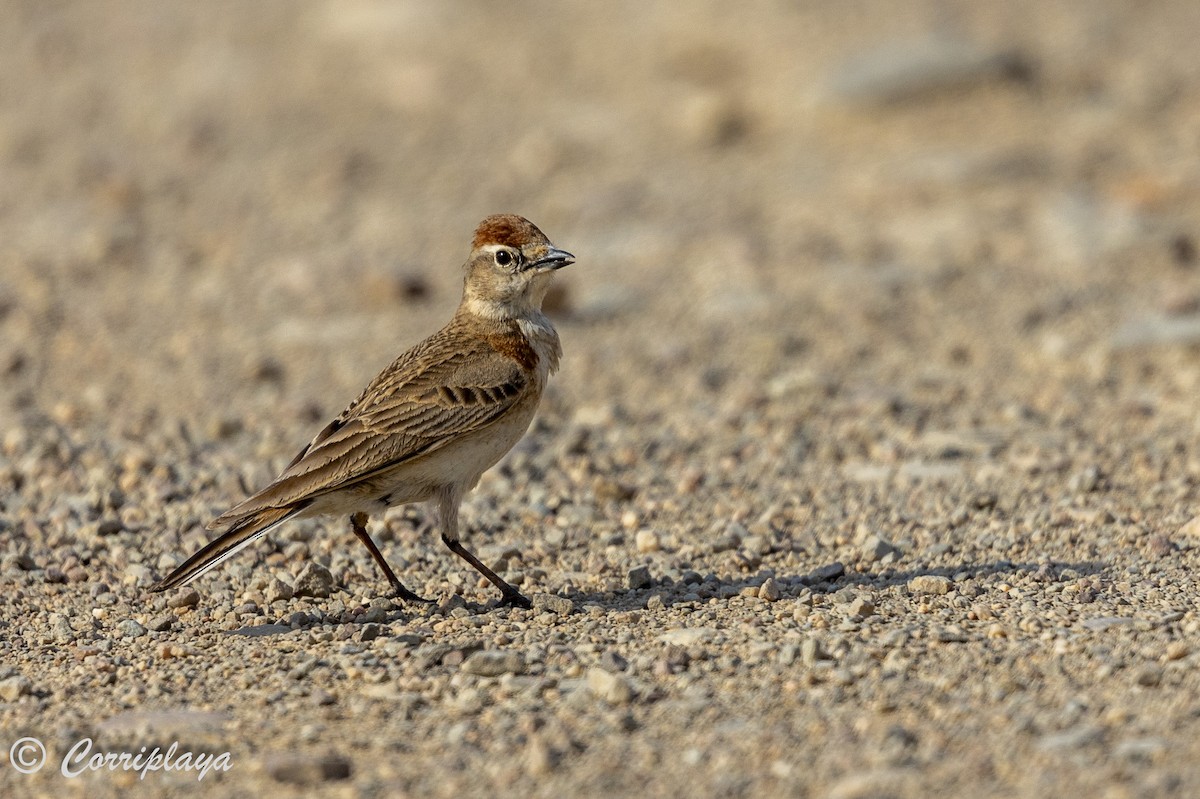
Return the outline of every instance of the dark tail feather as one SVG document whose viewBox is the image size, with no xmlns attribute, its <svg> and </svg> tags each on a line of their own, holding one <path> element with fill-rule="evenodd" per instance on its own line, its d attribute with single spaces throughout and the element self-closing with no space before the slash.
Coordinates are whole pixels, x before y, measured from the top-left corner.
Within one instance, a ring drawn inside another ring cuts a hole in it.
<svg viewBox="0 0 1200 799">
<path fill-rule="evenodd" d="M 264 535 L 273 527 L 302 511 L 308 503 L 282 508 L 269 508 L 235 522 L 229 529 L 189 558 L 169 575 L 149 588 L 151 592 L 159 592 L 185 585 L 221 563 Z"/>
</svg>

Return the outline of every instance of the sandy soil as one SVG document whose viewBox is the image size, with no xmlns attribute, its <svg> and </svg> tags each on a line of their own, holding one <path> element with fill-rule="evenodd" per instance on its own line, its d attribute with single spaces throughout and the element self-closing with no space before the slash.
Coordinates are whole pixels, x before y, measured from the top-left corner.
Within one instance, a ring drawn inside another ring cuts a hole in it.
<svg viewBox="0 0 1200 799">
<path fill-rule="evenodd" d="M 3 795 L 180 795 L 483 796 L 1120 797 L 1200 795 L 1200 618 L 1195 601 L 1200 506 L 1200 61 L 1196 2 L 964 3 L 723 3 L 25 3 L 0 7 L 0 761 L 20 737 L 38 738 L 49 762 L 27 775 L 28 750 L 0 765 Z M 391 358 L 445 321 L 456 304 L 471 229 L 485 214 L 523 213 L 577 257 L 553 303 L 566 357 L 530 435 L 479 487 L 463 509 L 471 544 L 538 600 L 534 611 L 490 609 L 494 595 L 435 541 L 426 508 L 397 509 L 374 528 L 405 582 L 442 601 L 432 610 L 396 605 L 342 519 L 291 524 L 187 590 L 161 597 L 144 589 L 207 539 L 202 524 L 269 478 Z M 87 737 L 100 754 L 166 747 L 229 755 L 230 771 L 60 773 L 62 758 Z"/>
</svg>

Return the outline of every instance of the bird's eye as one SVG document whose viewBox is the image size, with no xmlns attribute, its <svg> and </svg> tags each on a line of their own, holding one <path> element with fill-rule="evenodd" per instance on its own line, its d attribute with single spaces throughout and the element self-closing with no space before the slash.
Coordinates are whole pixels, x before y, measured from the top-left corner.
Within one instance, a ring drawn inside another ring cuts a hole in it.
<svg viewBox="0 0 1200 799">
<path fill-rule="evenodd" d="M 504 267 L 510 266 L 514 260 L 513 254 L 507 250 L 498 250 L 495 254 L 494 258 L 497 265 Z"/>
</svg>

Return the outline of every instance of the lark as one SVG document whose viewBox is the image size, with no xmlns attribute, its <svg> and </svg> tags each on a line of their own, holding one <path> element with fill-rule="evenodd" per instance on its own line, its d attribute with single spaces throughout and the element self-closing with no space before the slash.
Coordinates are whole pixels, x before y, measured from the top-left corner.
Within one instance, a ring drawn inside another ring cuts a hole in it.
<svg viewBox="0 0 1200 799">
<path fill-rule="evenodd" d="M 367 531 L 369 517 L 397 505 L 427 501 L 437 504 L 442 542 L 501 590 L 500 604 L 530 608 L 530 601 L 472 554 L 459 539 L 459 508 L 465 494 L 528 430 L 550 375 L 556 372 L 561 355 L 560 337 L 540 307 L 555 271 L 574 262 L 574 256 L 558 248 L 533 224 L 521 216 L 505 214 L 486 217 L 475 231 L 460 306 L 447 325 L 397 358 L 340 414 L 304 447 L 273 482 L 215 519 L 208 528 L 225 531 L 150 589 L 157 592 L 188 584 L 287 520 L 311 516 L 348 515 L 352 532 L 367 547 L 397 597 L 410 602 L 429 602 L 403 586 Z"/>
</svg>

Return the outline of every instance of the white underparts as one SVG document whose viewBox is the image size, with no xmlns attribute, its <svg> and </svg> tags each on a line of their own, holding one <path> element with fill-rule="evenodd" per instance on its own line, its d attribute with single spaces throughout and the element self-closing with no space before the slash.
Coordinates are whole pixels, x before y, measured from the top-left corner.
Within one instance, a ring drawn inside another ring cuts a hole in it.
<svg viewBox="0 0 1200 799">
<path fill-rule="evenodd" d="M 539 368 L 545 368 L 548 374 L 553 374 L 558 370 L 561 353 L 561 344 L 556 331 L 548 318 L 539 310 L 531 314 L 517 319 L 518 326 L 521 332 L 529 341 L 538 356 Z"/>
</svg>

